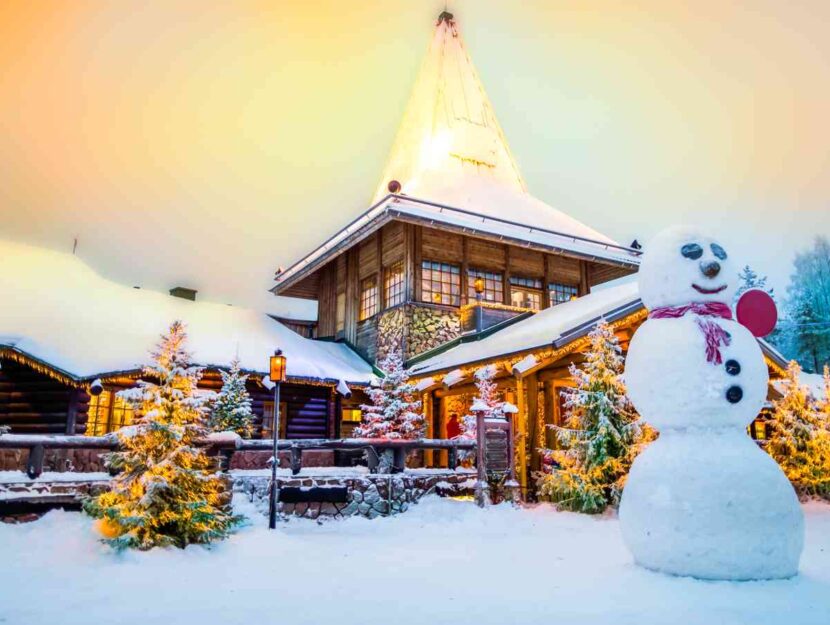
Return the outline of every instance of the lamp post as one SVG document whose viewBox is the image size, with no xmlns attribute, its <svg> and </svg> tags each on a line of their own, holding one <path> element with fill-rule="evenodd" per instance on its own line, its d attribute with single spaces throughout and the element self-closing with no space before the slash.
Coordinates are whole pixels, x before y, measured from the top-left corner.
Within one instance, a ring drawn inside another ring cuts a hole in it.
<svg viewBox="0 0 830 625">
<path fill-rule="evenodd" d="M 276 521 L 278 496 L 277 485 L 277 467 L 279 462 L 278 451 L 278 441 L 280 425 L 280 384 L 286 380 L 286 358 L 279 349 L 270 359 L 270 379 L 274 386 L 274 415 L 272 427 L 273 435 L 273 456 L 269 497 L 269 529 L 276 529 Z"/>
</svg>

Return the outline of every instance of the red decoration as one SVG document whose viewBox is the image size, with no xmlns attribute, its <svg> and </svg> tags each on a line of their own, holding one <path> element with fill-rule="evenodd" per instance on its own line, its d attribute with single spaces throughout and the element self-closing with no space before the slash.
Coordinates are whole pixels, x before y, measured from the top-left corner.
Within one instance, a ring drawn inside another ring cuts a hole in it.
<svg viewBox="0 0 830 625">
<path fill-rule="evenodd" d="M 738 301 L 736 308 L 737 321 L 744 326 L 756 337 L 765 337 L 773 331 L 777 322 L 778 315 L 775 302 L 769 294 L 759 289 L 751 289 L 742 294 Z"/>
</svg>

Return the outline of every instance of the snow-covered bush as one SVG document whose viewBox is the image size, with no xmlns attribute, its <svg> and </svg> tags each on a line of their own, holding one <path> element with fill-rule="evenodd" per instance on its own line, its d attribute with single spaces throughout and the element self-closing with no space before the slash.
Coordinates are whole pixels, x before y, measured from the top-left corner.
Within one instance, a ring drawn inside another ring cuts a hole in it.
<svg viewBox="0 0 830 625">
<path fill-rule="evenodd" d="M 354 436 L 358 438 L 414 439 L 423 437 L 425 429 L 425 421 L 421 409 L 421 401 L 416 399 L 417 393 L 415 386 L 409 382 L 409 375 L 403 364 L 400 350 L 391 350 L 379 365 L 385 374 L 378 387 L 366 391 L 373 403 L 361 406 L 362 414 L 362 422 L 354 429 Z"/>
<path fill-rule="evenodd" d="M 538 493 L 541 498 L 554 502 L 562 509 L 590 513 L 600 513 L 609 505 L 618 505 L 627 474 L 634 459 L 645 443 L 653 439 L 654 435 L 652 430 L 638 423 L 639 418 L 627 396 L 621 377 L 624 362 L 618 342 L 612 328 L 603 321 L 589 334 L 589 347 L 585 354 L 585 362 L 581 367 L 571 366 L 570 371 L 576 383 L 574 389 L 568 389 L 565 404 L 567 411 L 565 427 L 555 427 L 562 449 L 544 450 L 549 470 L 537 476 Z"/>
<path fill-rule="evenodd" d="M 215 472 L 214 461 L 196 447 L 196 441 L 206 435 L 207 404 L 211 397 L 195 392 L 203 370 L 189 365 L 190 357 L 186 349 L 186 332 L 181 322 L 175 321 L 152 354 L 153 362 L 144 368 L 144 375 L 153 382 L 140 380 L 137 387 L 119 393 L 136 410 L 137 423 L 118 432 L 122 450 L 108 455 L 107 465 L 120 472 L 112 479 L 111 490 L 84 501 L 85 512 L 100 520 L 98 526 L 106 541 L 117 549 L 136 548 L 144 550 L 159 546 L 174 546 L 182 548 L 192 543 L 208 543 L 225 537 L 241 519 L 232 515 L 227 504 L 228 493 L 220 476 Z"/>
<path fill-rule="evenodd" d="M 811 396 L 807 387 L 800 382 L 801 368 L 796 361 L 791 361 L 780 388 L 783 397 L 773 402 L 773 413 L 770 421 L 771 433 L 765 448 L 781 467 L 801 497 L 816 496 L 830 499 L 830 387 L 826 387 L 824 398 L 815 399 Z M 829 375 L 824 380 L 830 385 Z"/>
<path fill-rule="evenodd" d="M 221 389 L 212 405 L 209 424 L 212 431 L 217 432 L 229 431 L 234 432 L 245 438 L 250 438 L 253 431 L 253 414 L 251 408 L 252 402 L 246 387 L 246 383 L 248 376 L 241 373 L 239 359 L 233 359 L 229 370 L 220 372 L 223 384 Z"/>
</svg>

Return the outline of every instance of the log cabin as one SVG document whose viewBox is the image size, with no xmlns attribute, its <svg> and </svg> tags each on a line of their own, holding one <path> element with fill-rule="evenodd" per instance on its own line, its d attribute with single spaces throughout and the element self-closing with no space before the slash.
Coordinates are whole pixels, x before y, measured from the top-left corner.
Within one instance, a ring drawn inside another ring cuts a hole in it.
<svg viewBox="0 0 830 625">
<path fill-rule="evenodd" d="M 0 289 L 6 294 L 0 326 L 0 426 L 8 426 L 13 433 L 60 433 L 102 435 L 132 422 L 133 414 L 116 392 L 134 385 L 159 338 L 174 320 L 184 321 L 194 364 L 206 368 L 198 388 L 217 391 L 221 385 L 220 372 L 236 357 L 248 376 L 247 387 L 253 401 L 255 437 L 271 437 L 275 399 L 267 381 L 270 354 L 280 348 L 287 356 L 287 380 L 281 391 L 281 436 L 288 439 L 335 438 L 353 428 L 354 408 L 364 398 L 361 389 L 370 383 L 375 373 L 371 365 L 344 344 L 309 340 L 266 314 L 243 308 L 212 303 L 119 285 L 100 276 L 74 255 L 0 240 L 0 256 L 18 269 L 0 273 Z"/>
</svg>

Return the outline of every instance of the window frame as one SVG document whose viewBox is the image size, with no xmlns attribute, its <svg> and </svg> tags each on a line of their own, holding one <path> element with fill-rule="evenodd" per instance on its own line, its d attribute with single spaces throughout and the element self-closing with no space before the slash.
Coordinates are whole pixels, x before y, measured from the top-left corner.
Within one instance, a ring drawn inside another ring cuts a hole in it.
<svg viewBox="0 0 830 625">
<path fill-rule="evenodd" d="M 91 395 L 87 411 L 86 436 L 100 436 L 114 432 L 135 422 L 135 410 L 128 402 L 117 395 L 123 389 L 118 388 L 114 389 L 104 389 L 99 395 Z M 102 398 L 105 398 L 105 405 L 102 407 Z M 96 411 L 93 418 L 92 410 Z"/>
<path fill-rule="evenodd" d="M 384 310 L 404 303 L 405 297 L 405 269 L 403 260 L 396 261 L 384 268 L 383 272 L 384 294 L 383 292 Z"/>
<path fill-rule="evenodd" d="M 372 318 L 379 312 L 378 291 L 378 286 L 377 275 L 371 275 L 360 280 L 359 300 L 358 321 L 362 322 Z"/>
<path fill-rule="evenodd" d="M 544 304 L 544 299 L 543 280 L 539 278 L 533 278 L 522 276 L 510 276 L 509 282 L 510 284 L 510 302 L 512 306 L 538 311 L 543 309 Z M 523 304 L 516 304 L 513 300 L 513 293 L 521 293 L 535 297 L 538 301 L 538 306 L 526 306 Z"/>
<path fill-rule="evenodd" d="M 461 305 L 461 266 L 456 264 L 429 260 L 421 260 L 421 289 L 420 298 L 422 302 L 431 304 L 453 306 L 457 307 Z M 433 284 L 439 284 L 439 291 L 433 289 Z M 436 274 L 439 279 L 435 280 Z M 436 294 L 439 299 L 436 301 Z"/>
<path fill-rule="evenodd" d="M 485 286 L 481 301 L 502 304 L 505 302 L 504 295 L 504 274 L 497 271 L 477 268 L 473 267 L 467 267 L 467 296 L 469 301 L 477 301 L 477 294 L 475 290 L 475 282 L 479 277 L 484 280 Z M 488 295 L 492 293 L 492 298 Z"/>
<path fill-rule="evenodd" d="M 549 301 L 549 307 L 553 307 L 567 302 L 579 297 L 579 290 L 578 286 L 565 283 L 551 282 L 547 282 L 547 290 Z M 571 295 L 566 299 L 562 299 L 566 295 Z"/>
</svg>

